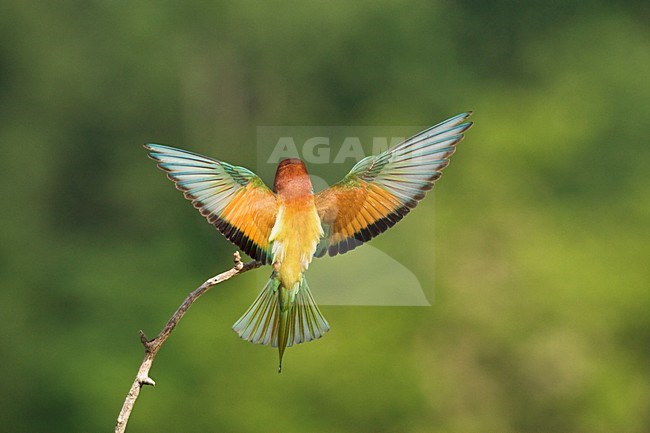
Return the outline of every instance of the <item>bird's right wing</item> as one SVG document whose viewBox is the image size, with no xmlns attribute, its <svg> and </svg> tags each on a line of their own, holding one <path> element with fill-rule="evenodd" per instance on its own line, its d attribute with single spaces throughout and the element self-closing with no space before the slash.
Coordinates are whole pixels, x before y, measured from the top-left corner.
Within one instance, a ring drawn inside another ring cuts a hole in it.
<svg viewBox="0 0 650 433">
<path fill-rule="evenodd" d="M 405 216 L 425 195 L 426 191 L 430 190 L 441 175 L 441 171 L 449 164 L 449 157 L 454 153 L 456 144 L 464 138 L 463 134 L 473 124 L 466 121 L 472 112 L 467 112 L 456 116 L 417 134 L 401 143 L 375 156 L 366 157 L 357 163 L 343 180 L 316 195 L 315 202 L 325 235 L 314 254 L 319 257 L 328 252 L 331 256 L 344 253 L 358 246 L 390 228 Z"/>
</svg>

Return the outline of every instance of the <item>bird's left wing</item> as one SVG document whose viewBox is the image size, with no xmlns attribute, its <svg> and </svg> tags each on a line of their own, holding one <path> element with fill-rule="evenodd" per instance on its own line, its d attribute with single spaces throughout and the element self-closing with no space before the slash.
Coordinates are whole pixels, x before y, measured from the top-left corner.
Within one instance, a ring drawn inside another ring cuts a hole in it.
<svg viewBox="0 0 650 433">
<path fill-rule="evenodd" d="M 148 144 L 144 147 L 149 151 L 149 155 L 176 185 L 209 222 L 215 226 L 224 236 L 253 258 L 264 263 L 271 263 L 272 256 L 269 238 L 277 213 L 277 203 L 275 195 L 256 174 L 245 168 L 231 165 L 227 163 L 182 150 L 157 144 Z"/>
<path fill-rule="evenodd" d="M 472 112 L 460 114 L 432 127 L 377 155 L 367 157 L 358 162 L 343 180 L 316 195 L 315 202 L 325 234 L 317 248 L 315 255 L 319 257 L 328 252 L 331 256 L 344 253 L 358 246 L 390 228 L 405 216 L 425 195 L 441 175 L 441 171 L 449 164 L 449 156 L 454 153 L 456 144 L 462 140 L 464 132 L 471 127 L 472 123 L 466 121 Z"/>
</svg>

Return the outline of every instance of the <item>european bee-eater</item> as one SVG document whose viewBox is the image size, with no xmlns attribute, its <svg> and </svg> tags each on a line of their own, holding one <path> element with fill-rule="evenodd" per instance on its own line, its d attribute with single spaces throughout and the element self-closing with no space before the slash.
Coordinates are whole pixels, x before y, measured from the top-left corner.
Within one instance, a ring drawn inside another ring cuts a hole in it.
<svg viewBox="0 0 650 433">
<path fill-rule="evenodd" d="M 240 337 L 251 342 L 278 347 L 280 372 L 285 347 L 319 338 L 330 328 L 312 297 L 304 275 L 313 257 L 321 257 L 327 252 L 331 256 L 347 252 L 390 228 L 414 208 L 441 175 L 463 134 L 473 123 L 466 121 L 471 111 L 456 116 L 423 131 L 377 155 L 364 158 L 356 164 L 343 180 L 317 194 L 313 193 L 312 185 L 304 163 L 296 158 L 282 160 L 277 168 L 273 190 L 269 189 L 260 178 L 248 169 L 175 148 L 156 144 L 144 145 L 151 157 L 192 203 L 222 234 L 254 259 L 273 266 L 271 276 L 260 295 L 233 327 Z"/>
</svg>

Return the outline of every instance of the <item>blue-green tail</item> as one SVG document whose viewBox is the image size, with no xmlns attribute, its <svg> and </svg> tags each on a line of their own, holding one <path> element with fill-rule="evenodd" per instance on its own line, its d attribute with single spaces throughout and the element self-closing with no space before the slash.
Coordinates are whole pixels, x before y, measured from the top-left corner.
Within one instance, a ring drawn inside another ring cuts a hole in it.
<svg viewBox="0 0 650 433">
<path fill-rule="evenodd" d="M 320 338 L 323 334 L 329 330 L 329 324 L 321 313 L 312 296 L 306 281 L 303 275 L 296 292 L 288 290 L 281 285 L 274 272 L 258 297 L 240 319 L 233 325 L 233 329 L 241 338 L 254 343 L 278 347 L 279 353 L 279 372 L 281 372 L 283 355 L 286 347 Z"/>
</svg>

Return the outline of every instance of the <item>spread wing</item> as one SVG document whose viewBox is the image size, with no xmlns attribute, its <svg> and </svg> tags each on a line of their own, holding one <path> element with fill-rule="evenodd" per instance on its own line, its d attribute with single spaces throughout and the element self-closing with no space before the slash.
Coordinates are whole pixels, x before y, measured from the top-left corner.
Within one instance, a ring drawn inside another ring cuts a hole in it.
<svg viewBox="0 0 650 433">
<path fill-rule="evenodd" d="M 430 190 L 441 175 L 441 171 L 449 164 L 449 157 L 455 152 L 455 145 L 463 139 L 463 134 L 473 123 L 465 121 L 472 113 L 468 112 L 456 116 L 417 134 L 401 143 L 375 156 L 366 157 L 357 163 L 343 180 L 316 195 L 315 202 L 325 234 L 314 255 L 321 257 L 327 250 L 331 256 L 344 253 L 358 246 L 390 228 L 404 217 L 425 195 L 426 191 Z"/>
<path fill-rule="evenodd" d="M 269 263 L 273 260 L 268 240 L 277 215 L 277 203 L 275 195 L 256 174 L 247 169 L 179 149 L 156 144 L 148 144 L 144 147 L 149 151 L 149 155 L 176 185 L 209 222 L 215 226 L 224 236 L 253 258 L 264 263 Z"/>
</svg>

